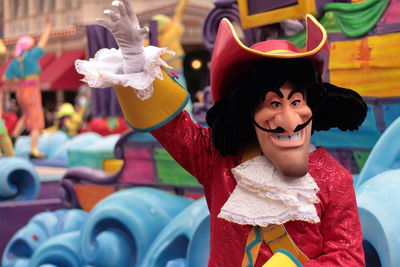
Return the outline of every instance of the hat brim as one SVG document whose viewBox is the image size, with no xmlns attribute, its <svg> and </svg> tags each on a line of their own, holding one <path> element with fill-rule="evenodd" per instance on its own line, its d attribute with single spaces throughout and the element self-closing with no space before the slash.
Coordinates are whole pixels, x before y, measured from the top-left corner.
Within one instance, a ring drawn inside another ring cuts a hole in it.
<svg viewBox="0 0 400 267">
<path fill-rule="evenodd" d="M 305 50 L 301 52 L 275 49 L 271 51 L 264 52 L 248 47 L 241 42 L 236 33 L 233 26 L 227 18 L 221 20 L 217 34 L 211 61 L 211 86 L 213 102 L 217 101 L 229 91 L 238 77 L 257 60 L 264 58 L 291 59 L 300 58 L 309 59 L 315 67 L 318 73 L 322 76 L 328 65 L 329 57 L 329 46 L 326 32 L 322 25 L 311 15 L 307 15 L 305 19 L 306 21 L 306 43 Z M 279 41 L 283 43 L 288 41 Z"/>
</svg>

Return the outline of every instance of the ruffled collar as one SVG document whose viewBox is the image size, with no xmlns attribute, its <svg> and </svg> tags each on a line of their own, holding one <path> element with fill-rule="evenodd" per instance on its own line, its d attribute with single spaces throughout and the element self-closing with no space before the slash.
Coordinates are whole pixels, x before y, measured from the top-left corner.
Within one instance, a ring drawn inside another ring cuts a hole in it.
<svg viewBox="0 0 400 267">
<path fill-rule="evenodd" d="M 319 189 L 313 178 L 308 173 L 304 176 L 296 179 L 290 179 L 282 175 L 270 161 L 264 156 L 258 156 L 243 163 L 232 169 L 232 172 L 237 182 L 236 187 L 221 209 L 218 217 L 235 223 L 242 224 L 256 225 L 264 227 L 270 224 L 282 224 L 288 221 L 295 220 L 306 221 L 312 223 L 318 223 L 320 220 L 317 214 L 314 204 L 319 202 L 317 195 Z"/>
</svg>

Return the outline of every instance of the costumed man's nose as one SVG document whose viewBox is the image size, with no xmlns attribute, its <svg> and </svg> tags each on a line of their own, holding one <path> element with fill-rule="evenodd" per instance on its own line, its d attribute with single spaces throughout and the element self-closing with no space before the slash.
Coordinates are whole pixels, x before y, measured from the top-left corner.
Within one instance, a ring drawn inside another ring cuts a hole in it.
<svg viewBox="0 0 400 267">
<path fill-rule="evenodd" d="M 275 125 L 284 129 L 288 132 L 295 132 L 296 128 L 303 122 L 302 119 L 298 113 L 287 107 L 285 107 L 280 113 L 275 116 L 274 123 Z"/>
<path fill-rule="evenodd" d="M 292 118 L 292 119 L 280 124 L 280 126 L 278 123 L 283 120 L 285 119 L 285 114 L 276 120 L 276 116 L 274 120 L 274 126 L 276 127 L 272 127 L 269 129 L 265 128 L 260 125 L 254 120 L 253 121 L 256 127 L 263 131 L 270 133 L 276 133 L 274 134 L 289 132 L 296 132 L 300 131 L 306 127 L 312 120 L 312 116 L 306 121 L 303 123 L 301 123 L 302 119 L 302 117 L 296 113 L 296 116 Z M 297 124 L 297 121 L 300 121 L 301 124 Z M 293 127 L 293 123 L 295 124 Z"/>
</svg>

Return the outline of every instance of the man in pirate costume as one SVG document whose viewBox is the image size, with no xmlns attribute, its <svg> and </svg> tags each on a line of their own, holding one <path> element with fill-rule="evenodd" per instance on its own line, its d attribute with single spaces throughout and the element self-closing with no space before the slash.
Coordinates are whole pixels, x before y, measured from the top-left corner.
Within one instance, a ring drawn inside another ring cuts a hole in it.
<svg viewBox="0 0 400 267">
<path fill-rule="evenodd" d="M 140 27 L 135 14 L 128 0 L 112 2 L 118 13 L 108 10 L 104 11 L 106 18 L 97 21 L 112 32 L 121 49 L 101 50 L 91 61 L 76 61 L 76 67 L 91 87 L 107 87 L 114 84 L 125 118 L 132 128 L 141 131 L 150 131 L 172 156 L 204 186 L 204 190 L 211 217 L 211 250 L 208 266 L 365 266 L 361 230 L 351 175 L 321 147 L 315 147 L 310 144 L 310 135 L 315 131 L 337 127 L 342 130 L 356 130 L 366 116 L 366 106 L 361 97 L 353 91 L 322 82 L 321 77 L 328 64 L 329 50 L 325 29 L 311 16 L 307 16 L 307 45 L 301 53 L 294 45 L 286 41 L 277 40 L 261 42 L 249 48 L 242 44 L 229 21 L 225 19 L 221 21 L 211 62 L 211 83 L 214 105 L 207 114 L 208 128 L 195 124 L 183 109 L 190 96 L 174 79 L 159 67 L 169 67 L 158 57 L 164 53 L 170 53 L 167 49 L 141 45 L 148 30 Z"/>
</svg>

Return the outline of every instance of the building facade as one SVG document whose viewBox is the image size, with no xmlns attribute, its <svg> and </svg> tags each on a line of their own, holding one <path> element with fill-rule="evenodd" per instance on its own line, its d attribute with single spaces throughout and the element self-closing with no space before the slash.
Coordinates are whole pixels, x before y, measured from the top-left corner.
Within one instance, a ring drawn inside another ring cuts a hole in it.
<svg viewBox="0 0 400 267">
<path fill-rule="evenodd" d="M 58 57 L 62 56 L 66 51 L 77 50 L 83 50 L 87 56 L 87 40 L 85 28 L 86 25 L 95 23 L 95 19 L 103 16 L 102 14 L 103 10 L 111 8 L 111 0 L 0 0 L 0 16 L 2 16 L 3 29 L 2 34 L 3 41 L 7 47 L 7 53 L 3 64 L 12 58 L 14 47 L 19 37 L 26 35 L 39 38 L 45 24 L 47 17 L 50 17 L 53 23 L 53 31 L 46 49 L 46 53 L 51 53 Z M 189 53 L 194 51 L 203 50 L 202 45 L 202 29 L 204 21 L 208 13 L 214 6 L 212 0 L 189 0 L 183 19 L 183 23 L 185 26 L 185 33 L 182 40 L 184 47 Z M 156 14 L 164 14 L 168 16 L 173 15 L 178 0 L 138 0 L 133 2 L 134 8 L 142 25 L 148 23 L 151 17 Z M 52 85 L 47 83 L 42 86 L 42 90 L 56 92 L 57 98 L 57 102 L 63 101 L 66 94 L 64 88 L 57 88 Z M 66 91 L 75 91 L 70 88 Z M 73 61 L 70 62 L 72 67 Z"/>
<path fill-rule="evenodd" d="M 3 15 L 3 38 L 10 55 L 19 36 L 28 35 L 38 37 L 43 29 L 47 17 L 51 18 L 53 22 L 53 34 L 48 46 L 48 51 L 59 54 L 66 50 L 85 48 L 87 44 L 84 28 L 85 25 L 94 23 L 96 18 L 102 17 L 102 10 L 111 8 L 111 0 L 2 0 L 0 2 Z M 202 25 L 207 14 L 213 7 L 212 0 L 190 0 L 183 20 L 186 30 L 183 39 L 184 45 L 198 45 L 202 43 Z M 134 8 L 138 15 L 139 19 L 142 23 L 147 23 L 153 15 L 160 13 L 167 15 L 171 15 L 174 11 L 177 0 L 159 0 L 147 1 L 140 0 L 134 1 Z"/>
</svg>

